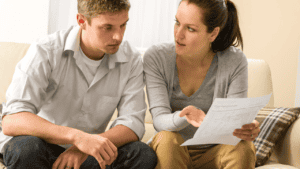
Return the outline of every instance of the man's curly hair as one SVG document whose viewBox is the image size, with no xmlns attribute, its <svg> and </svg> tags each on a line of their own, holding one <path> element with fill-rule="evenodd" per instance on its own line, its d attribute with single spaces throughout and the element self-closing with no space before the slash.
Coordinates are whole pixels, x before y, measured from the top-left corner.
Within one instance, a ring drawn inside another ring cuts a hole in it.
<svg viewBox="0 0 300 169">
<path fill-rule="evenodd" d="M 109 12 L 117 12 L 123 10 L 129 10 L 131 5 L 130 4 L 129 0 L 77 0 L 78 2 L 78 13 L 80 13 L 84 15 L 88 20 L 88 21 L 90 25 L 91 18 L 96 16 L 102 13 Z"/>
</svg>

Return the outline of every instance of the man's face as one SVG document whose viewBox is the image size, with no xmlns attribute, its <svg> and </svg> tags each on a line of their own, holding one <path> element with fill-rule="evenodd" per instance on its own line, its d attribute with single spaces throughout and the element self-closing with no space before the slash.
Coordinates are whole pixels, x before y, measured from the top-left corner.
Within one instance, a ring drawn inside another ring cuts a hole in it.
<svg viewBox="0 0 300 169">
<path fill-rule="evenodd" d="M 115 12 L 114 13 L 108 12 L 104 13 L 92 18 L 91 20 L 91 24 L 85 23 L 86 24 L 84 28 L 82 30 L 82 41 L 84 44 L 85 48 L 89 50 L 89 54 L 92 51 L 93 54 L 98 53 L 97 55 L 104 55 L 105 53 L 112 54 L 116 53 L 118 50 L 123 38 L 126 27 L 127 22 L 129 19 L 128 14 L 128 10 L 121 10 L 123 11 Z"/>
</svg>

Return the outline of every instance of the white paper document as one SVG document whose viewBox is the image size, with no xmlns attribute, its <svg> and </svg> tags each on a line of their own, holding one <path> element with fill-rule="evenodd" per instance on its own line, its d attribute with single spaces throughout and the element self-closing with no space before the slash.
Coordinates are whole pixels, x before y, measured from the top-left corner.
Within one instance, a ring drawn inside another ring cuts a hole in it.
<svg viewBox="0 0 300 169">
<path fill-rule="evenodd" d="M 266 106 L 269 101 L 272 94 L 264 96 L 255 98 L 219 98 L 215 99 L 207 114 L 202 123 L 195 133 L 193 138 L 186 141 L 181 146 L 197 145 L 206 144 L 223 144 L 236 145 L 242 139 L 240 139 L 233 135 L 234 129 L 240 129 L 243 125 L 252 123 L 260 109 Z"/>
</svg>

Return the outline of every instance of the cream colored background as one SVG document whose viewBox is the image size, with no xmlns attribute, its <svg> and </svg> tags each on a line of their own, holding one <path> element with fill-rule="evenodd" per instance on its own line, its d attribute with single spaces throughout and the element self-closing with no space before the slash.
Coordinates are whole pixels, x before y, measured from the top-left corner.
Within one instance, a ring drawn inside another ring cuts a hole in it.
<svg viewBox="0 0 300 169">
<path fill-rule="evenodd" d="M 248 58 L 263 59 L 267 61 L 271 68 L 275 100 L 275 106 L 300 106 L 300 62 L 299 58 L 300 36 L 300 0 L 290 0 L 286 1 L 280 0 L 232 0 L 237 5 L 239 13 L 240 23 L 244 39 L 244 52 Z M 37 7 L 30 5 L 25 8 L 12 8 L 11 6 L 16 3 L 20 4 L 22 0 L 16 0 L 12 1 L 6 0 L 0 0 L 0 19 L 5 26 L 0 27 L 0 41 L 27 42 L 50 32 L 57 29 L 63 29 L 62 25 L 66 25 L 72 22 L 69 20 L 76 12 L 76 5 L 70 2 L 76 2 L 76 0 L 55 0 L 51 0 L 46 3 L 40 3 L 39 0 L 29 0 L 33 3 L 26 4 L 36 4 Z M 23 17 L 19 17 L 21 12 Z M 37 22 L 39 26 L 35 26 Z M 47 11 L 45 6 L 48 6 Z M 34 37 L 31 32 L 34 32 Z M 70 8 L 72 10 L 66 10 Z M 24 35 L 30 35 L 30 37 Z"/>
<path fill-rule="evenodd" d="M 275 106 L 288 106 L 290 107 L 295 106 L 296 94 L 296 82 L 300 80 L 297 73 L 299 55 L 300 35 L 300 0 L 290 0 L 286 1 L 280 0 L 232 0 L 237 6 L 239 14 L 240 24 L 244 40 L 244 52 L 248 58 L 263 59 L 268 62 L 271 69 L 273 84 L 273 88 L 275 99 Z"/>
</svg>

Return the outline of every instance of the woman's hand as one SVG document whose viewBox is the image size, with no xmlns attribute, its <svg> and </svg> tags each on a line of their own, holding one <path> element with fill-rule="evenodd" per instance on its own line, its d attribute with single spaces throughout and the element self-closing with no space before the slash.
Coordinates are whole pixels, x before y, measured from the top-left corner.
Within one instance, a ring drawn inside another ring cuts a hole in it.
<svg viewBox="0 0 300 169">
<path fill-rule="evenodd" d="M 259 122 L 255 120 L 250 124 L 247 124 L 243 125 L 241 129 L 235 129 L 235 132 L 234 130 L 233 135 L 243 140 L 250 141 L 254 141 L 255 139 L 258 135 L 260 131 L 259 124 Z"/>
<path fill-rule="evenodd" d="M 181 117 L 185 116 L 188 122 L 194 126 L 195 127 L 200 127 L 200 126 L 206 115 L 205 114 L 202 110 L 195 108 L 197 107 L 192 106 L 188 106 L 186 107 L 180 112 L 179 116 Z"/>
</svg>

